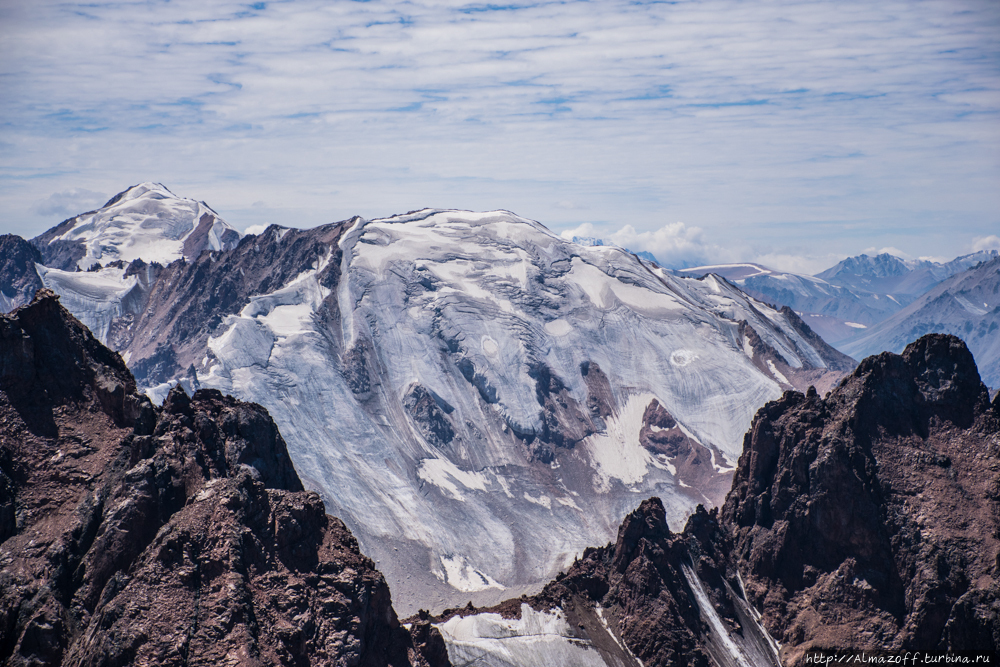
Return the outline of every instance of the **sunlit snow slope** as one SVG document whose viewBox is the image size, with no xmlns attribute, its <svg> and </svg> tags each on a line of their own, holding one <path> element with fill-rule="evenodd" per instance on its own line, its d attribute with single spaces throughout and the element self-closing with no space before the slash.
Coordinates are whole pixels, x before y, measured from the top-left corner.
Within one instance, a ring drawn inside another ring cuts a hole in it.
<svg viewBox="0 0 1000 667">
<path fill-rule="evenodd" d="M 172 383 L 214 388 L 266 406 L 278 424 L 303 482 L 322 493 L 329 512 L 343 518 L 390 581 L 396 606 L 403 614 L 422 608 L 502 599 L 548 580 L 586 547 L 607 542 L 638 498 L 659 495 L 677 527 L 697 503 L 720 503 L 754 412 L 791 385 L 828 382 L 846 370 L 844 359 L 811 333 L 790 310 L 776 311 L 712 275 L 700 280 L 676 277 L 617 248 L 580 246 L 559 238 L 539 224 L 503 211 L 484 213 L 425 210 L 382 220 L 354 220 L 304 231 L 274 227 L 226 252 L 206 253 L 188 263 L 175 262 L 157 273 L 136 262 L 121 276 L 104 273 L 45 276 L 71 309 L 90 298 L 116 300 L 139 289 L 142 306 L 111 317 L 108 337 L 155 399 Z"/>
</svg>

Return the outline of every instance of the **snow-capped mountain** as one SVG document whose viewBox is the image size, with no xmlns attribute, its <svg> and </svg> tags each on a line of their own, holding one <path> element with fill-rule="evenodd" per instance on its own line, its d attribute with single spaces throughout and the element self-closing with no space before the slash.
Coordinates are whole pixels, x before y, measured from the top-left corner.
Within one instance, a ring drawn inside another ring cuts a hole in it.
<svg viewBox="0 0 1000 667">
<path fill-rule="evenodd" d="M 972 351 L 984 382 L 991 387 L 1000 387 L 1000 291 L 1000 257 L 995 257 L 946 280 L 894 315 L 873 327 L 858 338 L 847 343 L 843 348 L 858 358 L 883 351 L 899 352 L 911 341 L 926 333 L 948 333 L 961 337 Z"/>
<path fill-rule="evenodd" d="M 161 184 L 146 182 L 132 187 L 114 197 L 103 208 L 68 219 L 32 241 L 42 254 L 43 264 L 51 268 L 71 271 L 88 270 L 98 264 L 105 266 L 118 260 L 127 263 L 140 258 L 149 263 L 156 262 L 164 265 L 181 258 L 194 259 L 203 251 L 229 249 L 238 242 L 241 235 L 204 202 L 178 197 Z"/>
<path fill-rule="evenodd" d="M 663 497 L 671 523 L 678 527 L 698 503 L 718 504 L 724 496 L 748 426 L 758 408 L 790 387 L 828 389 L 854 363 L 822 342 L 788 309 L 772 309 L 719 278 L 680 278 L 617 247 L 586 247 L 566 241 L 535 222 L 504 212 L 424 210 L 380 220 L 354 219 L 305 231 L 273 226 L 260 235 L 244 237 L 233 249 L 211 252 L 163 267 L 137 259 L 127 266 L 73 273 L 42 267 L 37 270 L 70 310 L 124 357 L 140 383 L 159 401 L 171 385 L 210 387 L 265 406 L 276 420 L 305 486 L 320 491 L 329 512 L 342 518 L 387 575 L 399 610 L 502 599 L 545 581 L 591 544 L 605 543 L 642 494 Z"/>
<path fill-rule="evenodd" d="M 923 260 L 905 260 L 885 253 L 872 257 L 863 254 L 845 259 L 829 269 L 813 276 L 778 271 L 753 263 L 721 264 L 682 269 L 679 274 L 697 276 L 713 273 L 722 276 L 756 298 L 772 304 L 785 305 L 795 310 L 810 327 L 838 349 L 849 354 L 859 353 L 860 348 L 851 342 L 867 336 L 867 329 L 894 315 L 939 283 L 982 262 L 998 257 L 997 250 L 975 252 L 944 263 Z M 897 352 L 913 338 L 898 341 Z M 865 354 L 874 351 L 864 348 Z"/>
</svg>

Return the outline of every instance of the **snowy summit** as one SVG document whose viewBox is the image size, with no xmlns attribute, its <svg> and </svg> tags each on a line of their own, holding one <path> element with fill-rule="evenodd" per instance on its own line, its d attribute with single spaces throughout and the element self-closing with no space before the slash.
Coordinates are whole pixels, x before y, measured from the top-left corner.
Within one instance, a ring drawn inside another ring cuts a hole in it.
<svg viewBox="0 0 1000 667">
<path fill-rule="evenodd" d="M 46 265 L 67 270 L 89 270 L 97 264 L 105 265 L 118 260 L 128 263 L 138 258 L 165 265 L 182 257 L 189 260 L 198 257 L 205 250 L 221 250 L 233 248 L 240 239 L 240 233 L 203 202 L 179 197 L 160 183 L 144 182 L 130 188 L 113 198 L 102 208 L 70 218 L 34 240 L 46 258 Z M 53 264 L 48 258 L 60 259 Z"/>
</svg>

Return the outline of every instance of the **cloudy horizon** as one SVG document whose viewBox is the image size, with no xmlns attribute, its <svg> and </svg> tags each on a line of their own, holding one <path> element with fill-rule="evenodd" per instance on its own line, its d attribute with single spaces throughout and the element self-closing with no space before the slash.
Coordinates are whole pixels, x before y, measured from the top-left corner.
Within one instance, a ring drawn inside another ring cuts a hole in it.
<svg viewBox="0 0 1000 667">
<path fill-rule="evenodd" d="M 0 55 L 5 94 L 0 102 L 0 231 L 32 236 L 140 181 L 159 181 L 181 196 L 204 200 L 239 229 L 270 223 L 303 228 L 359 215 L 377 218 L 420 208 L 507 209 L 561 232 L 586 231 L 678 266 L 721 261 L 756 261 L 784 270 L 816 273 L 847 255 L 890 248 L 905 256 L 945 259 L 1000 244 L 1000 4 L 987 0 L 865 3 L 792 0 L 765 2 L 529 2 L 500 5 L 428 1 L 202 3 L 174 2 L 0 3 Z"/>
</svg>

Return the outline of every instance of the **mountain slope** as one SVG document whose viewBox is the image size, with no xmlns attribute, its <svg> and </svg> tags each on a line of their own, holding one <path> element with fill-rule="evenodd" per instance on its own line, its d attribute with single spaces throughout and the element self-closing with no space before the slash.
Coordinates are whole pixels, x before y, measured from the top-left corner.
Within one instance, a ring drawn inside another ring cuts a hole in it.
<svg viewBox="0 0 1000 667">
<path fill-rule="evenodd" d="M 748 598 L 763 611 L 766 627 L 783 646 L 783 659 L 794 665 L 810 647 L 878 649 L 996 650 L 1000 642 L 1000 617 L 996 612 L 1000 522 L 1000 401 L 990 402 L 967 347 L 955 336 L 929 335 L 907 346 L 901 357 L 887 352 L 864 360 L 827 399 L 790 393 L 762 410 L 750 431 L 733 487 L 720 516 L 733 530 L 736 557 L 747 584 Z"/>
<path fill-rule="evenodd" d="M 386 583 L 340 521 L 325 514 L 317 494 L 304 492 L 276 427 L 262 408 L 203 390 L 191 398 L 176 388 L 160 410 L 136 393 L 134 381 L 119 357 L 102 346 L 60 306 L 53 293 L 42 290 L 33 303 L 0 320 L 0 660 L 6 665 L 260 664 L 385 665 L 429 664 L 393 612 Z"/>
<path fill-rule="evenodd" d="M 756 408 L 788 387 L 815 384 L 824 390 L 854 364 L 813 336 L 791 311 L 771 309 L 719 279 L 680 279 L 615 247 L 586 248 L 564 241 L 536 223 L 503 211 L 490 213 L 426 210 L 383 220 L 355 219 L 306 231 L 274 227 L 229 249 L 161 267 L 140 262 L 90 273 L 44 273 L 69 306 L 125 357 L 139 381 L 158 402 L 177 381 L 188 388 L 211 387 L 266 406 L 279 424 L 300 476 L 357 535 L 364 549 L 380 562 L 404 611 L 474 599 L 494 599 L 544 581 L 588 545 L 608 539 L 639 493 L 663 495 L 670 520 L 679 526 L 697 502 L 721 503 L 744 432 Z"/>
<path fill-rule="evenodd" d="M 768 303 L 788 306 L 800 314 L 812 329 L 832 344 L 837 345 L 856 336 L 859 332 L 896 312 L 913 299 L 908 296 L 895 297 L 885 293 L 878 293 L 831 283 L 819 277 L 776 271 L 760 265 L 744 263 L 706 266 L 683 270 L 679 273 L 696 276 L 714 273 L 725 278 L 756 298 Z"/>
<path fill-rule="evenodd" d="M 953 276 L 939 285 L 898 313 L 868 330 L 862 337 L 845 344 L 844 349 L 856 356 L 878 353 L 884 350 L 897 352 L 902 350 L 907 341 L 929 332 L 946 333 L 956 335 L 964 339 L 975 357 L 984 381 L 992 387 L 1000 386 L 1000 290 L 1000 257 Z"/>
<path fill-rule="evenodd" d="M 180 258 L 194 259 L 205 250 L 219 250 L 232 248 L 241 235 L 204 203 L 178 197 L 161 184 L 147 182 L 136 185 L 115 196 L 103 208 L 68 219 L 31 241 L 42 254 L 42 263 L 49 268 L 69 271 L 88 270 L 96 264 L 105 265 L 120 260 L 126 263 L 141 258 L 147 262 L 165 264 Z"/>
</svg>

